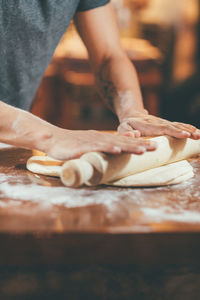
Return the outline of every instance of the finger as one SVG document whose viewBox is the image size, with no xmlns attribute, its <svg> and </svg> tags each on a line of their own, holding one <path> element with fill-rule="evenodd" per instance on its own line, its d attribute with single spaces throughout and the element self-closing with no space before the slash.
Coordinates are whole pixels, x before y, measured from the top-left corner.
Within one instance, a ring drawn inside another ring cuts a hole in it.
<svg viewBox="0 0 200 300">
<path fill-rule="evenodd" d="M 197 129 L 196 127 L 190 124 L 183 123 L 179 122 L 173 122 L 172 124 L 180 128 L 183 128 L 191 133 L 195 132 Z"/>
<path fill-rule="evenodd" d="M 139 130 L 134 130 L 134 129 L 131 125 L 126 122 L 124 122 L 118 126 L 118 130 L 117 128 L 119 134 L 130 137 L 138 138 L 142 135 L 141 134 Z"/>
<path fill-rule="evenodd" d="M 191 138 L 198 139 L 200 139 L 200 131 L 198 128 L 194 133 L 193 131 Z"/>
<path fill-rule="evenodd" d="M 113 136 L 111 136 L 109 142 L 108 141 L 102 142 L 96 142 L 91 144 L 89 143 L 84 145 L 78 149 L 77 150 L 75 155 L 79 157 L 80 156 L 85 153 L 90 152 L 101 152 L 113 154 L 118 154 L 122 152 L 138 154 L 143 154 L 149 146 L 148 144 L 143 142 L 139 140 L 135 141 L 132 138 L 123 136 L 117 138 L 116 136 L 114 140 L 113 141 Z"/>
<path fill-rule="evenodd" d="M 131 131 L 119 132 L 118 134 L 123 136 L 134 137 L 132 138 L 137 138 L 141 137 L 141 135 L 140 131 L 136 130 L 132 130 Z"/>
<path fill-rule="evenodd" d="M 156 143 L 153 141 L 135 138 L 131 138 L 126 136 L 118 135 L 118 136 L 110 134 L 106 134 L 101 136 L 101 141 L 96 140 L 96 142 L 82 144 L 77 151 L 76 155 L 79 156 L 87 152 L 96 151 L 109 153 L 118 154 L 122 152 L 141 154 L 145 152 L 146 151 L 152 151 L 156 149 Z"/>
<path fill-rule="evenodd" d="M 198 129 L 194 126 L 189 124 L 181 123 L 173 122 L 173 124 L 175 124 L 179 129 L 183 129 L 182 130 L 190 133 L 190 138 L 195 139 L 200 139 L 200 130 Z"/>
<path fill-rule="evenodd" d="M 186 136 L 183 137 L 187 138 L 198 139 L 200 139 L 200 130 L 195 127 L 191 125 L 183 124 L 179 123 L 181 124 L 176 125 L 181 131 L 182 129 L 182 133 Z M 189 134 L 188 136 L 186 135 Z"/>
<path fill-rule="evenodd" d="M 153 151 L 157 148 L 157 144 L 156 142 L 151 140 L 137 139 L 131 139 L 131 143 L 124 143 L 121 147 L 123 152 L 134 153 L 138 153 L 148 151 Z"/>
<path fill-rule="evenodd" d="M 105 144 L 105 145 L 98 146 L 93 149 L 93 151 L 97 151 L 102 152 L 113 154 L 120 154 L 121 152 L 137 154 L 142 154 L 146 151 L 146 147 L 142 145 L 138 142 L 139 143 L 127 143 L 123 142 L 123 143 L 120 142 L 116 145 L 109 145 L 109 146 Z"/>
<path fill-rule="evenodd" d="M 133 130 L 133 127 L 128 124 L 127 122 L 124 122 L 120 124 L 117 129 L 119 133 L 129 132 Z"/>
<path fill-rule="evenodd" d="M 74 155 L 75 157 L 79 157 L 84 154 L 90 152 L 103 152 L 113 154 L 119 154 L 123 151 L 122 150 L 120 145 L 109 144 L 107 143 L 93 143 L 92 145 L 90 144 L 83 145 L 83 146 L 75 151 Z"/>
<path fill-rule="evenodd" d="M 173 126 L 169 126 L 165 131 L 164 133 L 167 135 L 178 138 L 187 138 L 191 137 L 191 134 L 188 132 L 184 130 L 177 128 Z"/>
<path fill-rule="evenodd" d="M 198 129 L 194 126 L 187 124 L 182 124 L 182 125 L 185 129 L 186 130 L 190 132 L 191 136 L 191 138 L 196 139 L 200 139 L 200 130 Z"/>
<path fill-rule="evenodd" d="M 97 144 L 93 146 L 93 151 L 99 151 L 111 153 L 117 153 L 115 154 L 122 152 L 138 154 L 141 154 L 147 151 L 153 151 L 157 148 L 157 144 L 155 141 L 136 138 L 133 139 L 129 137 L 125 136 L 120 136 L 116 137 L 115 135 L 115 140 L 111 139 L 109 143 L 104 143 L 101 145 Z"/>
<path fill-rule="evenodd" d="M 145 145 L 147 151 L 152 151 L 156 150 L 157 146 L 157 142 L 156 142 L 152 140 L 147 140 L 141 139 Z"/>
<path fill-rule="evenodd" d="M 197 128 L 189 124 L 179 123 L 173 122 L 173 124 L 175 127 L 187 132 L 190 133 L 191 136 L 195 131 L 196 133 Z"/>
</svg>

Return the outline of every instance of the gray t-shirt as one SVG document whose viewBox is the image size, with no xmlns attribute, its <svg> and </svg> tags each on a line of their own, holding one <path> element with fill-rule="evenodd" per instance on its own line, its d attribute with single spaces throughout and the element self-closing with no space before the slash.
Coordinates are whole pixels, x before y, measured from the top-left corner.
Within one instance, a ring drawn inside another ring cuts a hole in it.
<svg viewBox="0 0 200 300">
<path fill-rule="evenodd" d="M 30 107 L 44 73 L 53 55 L 55 49 L 76 11 L 84 11 L 105 5 L 110 0 L 0 0 L 0 100 L 12 105 L 18 107 L 28 110 Z"/>
</svg>

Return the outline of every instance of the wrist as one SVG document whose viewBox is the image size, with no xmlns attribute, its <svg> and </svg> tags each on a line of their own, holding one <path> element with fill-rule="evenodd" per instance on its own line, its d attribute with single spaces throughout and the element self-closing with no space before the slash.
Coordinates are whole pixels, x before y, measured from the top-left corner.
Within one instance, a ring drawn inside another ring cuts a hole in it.
<svg viewBox="0 0 200 300">
<path fill-rule="evenodd" d="M 118 117 L 119 121 L 129 118 L 136 117 L 140 115 L 146 115 L 148 114 L 147 110 L 144 109 L 142 98 L 140 92 L 136 90 L 135 94 L 134 92 L 130 90 L 126 90 L 118 92 L 114 100 L 114 105 L 115 111 Z"/>
<path fill-rule="evenodd" d="M 51 124 L 30 113 L 21 110 L 19 114 L 12 124 L 10 134 L 10 138 L 12 138 L 12 142 L 11 143 L 16 146 L 29 149 L 36 149 L 40 151 L 45 152 L 46 149 L 48 144 L 52 137 L 53 127 Z"/>
<path fill-rule="evenodd" d="M 39 135 L 37 138 L 36 149 L 37 149 L 47 154 L 57 145 L 59 137 L 62 136 L 62 132 L 65 130 L 49 123 L 47 123 L 45 127 L 41 130 Z M 66 129 L 65 131 L 67 131 Z"/>
<path fill-rule="evenodd" d="M 148 111 L 145 109 L 137 110 L 133 109 L 131 110 L 119 113 L 118 114 L 118 118 L 120 123 L 121 123 L 125 120 L 131 118 L 135 118 L 143 116 L 148 115 Z"/>
<path fill-rule="evenodd" d="M 32 134 L 31 149 L 35 149 L 41 151 L 47 154 L 50 148 L 53 143 L 53 139 L 54 135 L 53 131 L 54 131 L 51 125 L 52 124 L 47 123 L 47 125 L 43 127 L 42 125 L 40 129 L 40 130 Z"/>
<path fill-rule="evenodd" d="M 47 141 L 49 140 L 52 134 L 51 124 L 37 117 L 30 113 L 20 109 L 16 108 L 4 103 L 4 102 L 0 101 L 0 120 L 1 118 L 0 127 L 0 141 L 9 144 L 19 147 L 23 148 L 43 150 Z"/>
</svg>

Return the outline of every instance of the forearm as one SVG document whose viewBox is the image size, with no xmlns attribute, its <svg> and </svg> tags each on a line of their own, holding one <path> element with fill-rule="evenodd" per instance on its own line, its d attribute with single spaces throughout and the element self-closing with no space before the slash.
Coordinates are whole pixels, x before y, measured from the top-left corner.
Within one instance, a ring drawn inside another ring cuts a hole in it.
<svg viewBox="0 0 200 300">
<path fill-rule="evenodd" d="M 88 50 L 90 61 L 95 74 L 100 93 L 109 106 L 116 112 L 120 122 L 118 129 L 119 132 L 129 135 L 132 131 L 135 138 L 139 134 L 146 136 L 150 136 L 167 134 L 179 138 L 184 138 L 189 137 L 196 138 L 200 138 L 200 132 L 196 132 L 196 128 L 190 125 L 171 122 L 149 115 L 144 108 L 140 89 L 136 72 L 133 65 L 124 52 L 121 46 L 119 33 L 115 16 L 111 4 L 109 4 L 102 7 L 84 12 L 77 13 L 75 19 L 76 26 Z"/>
<path fill-rule="evenodd" d="M 126 56 L 127 55 L 124 54 L 116 56 L 104 60 L 96 72 L 96 80 L 99 91 L 101 95 L 110 108 L 115 111 L 120 121 L 124 118 L 130 117 L 135 115 L 139 113 L 147 113 L 144 109 L 141 93 L 136 71 L 133 65 Z"/>
<path fill-rule="evenodd" d="M 47 147 L 48 142 L 51 138 L 52 132 L 54 126 L 37 117 L 32 114 L 17 108 L 11 106 L 4 103 L 0 100 L 0 141 L 6 143 L 17 146 L 30 149 L 37 149 L 41 151 L 45 151 Z"/>
<path fill-rule="evenodd" d="M 64 161 L 80 157 L 84 153 L 97 151 L 117 154 L 124 152 L 140 154 L 146 151 L 155 149 L 155 144 L 147 142 L 142 140 L 138 141 L 133 141 L 126 137 L 120 137 L 116 138 L 114 135 L 106 133 L 102 133 L 94 131 L 74 131 L 60 128 L 40 119 L 32 114 L 8 105 L 0 101 L 0 142 L 8 143 L 22 148 L 35 149 L 45 152 L 50 157 Z"/>
</svg>

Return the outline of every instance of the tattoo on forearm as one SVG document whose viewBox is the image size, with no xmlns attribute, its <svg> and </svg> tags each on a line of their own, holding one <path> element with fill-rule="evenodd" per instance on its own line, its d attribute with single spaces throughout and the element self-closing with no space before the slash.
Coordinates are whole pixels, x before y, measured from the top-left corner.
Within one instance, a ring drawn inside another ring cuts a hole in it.
<svg viewBox="0 0 200 300">
<path fill-rule="evenodd" d="M 117 95 L 117 90 L 114 84 L 111 80 L 107 79 L 105 73 L 106 73 L 105 66 L 106 68 L 105 64 L 104 64 L 96 75 L 97 81 L 98 86 L 100 90 L 100 93 L 108 106 L 114 111 L 114 100 Z"/>
</svg>

